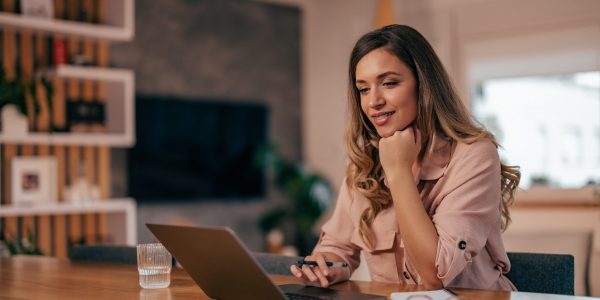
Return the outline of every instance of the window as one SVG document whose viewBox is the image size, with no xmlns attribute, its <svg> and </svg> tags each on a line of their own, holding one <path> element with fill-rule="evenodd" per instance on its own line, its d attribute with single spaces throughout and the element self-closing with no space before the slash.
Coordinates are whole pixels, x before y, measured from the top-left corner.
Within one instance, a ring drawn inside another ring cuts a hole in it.
<svg viewBox="0 0 600 300">
<path fill-rule="evenodd" d="M 502 147 L 500 151 L 501 159 L 506 163 L 513 165 L 520 165 L 522 174 L 520 187 L 527 188 L 538 183 L 561 188 L 576 188 L 600 182 L 600 72 L 582 72 L 577 73 L 532 77 L 521 77 L 485 80 L 476 86 L 472 94 L 472 110 L 475 117 L 493 133 Z"/>
</svg>

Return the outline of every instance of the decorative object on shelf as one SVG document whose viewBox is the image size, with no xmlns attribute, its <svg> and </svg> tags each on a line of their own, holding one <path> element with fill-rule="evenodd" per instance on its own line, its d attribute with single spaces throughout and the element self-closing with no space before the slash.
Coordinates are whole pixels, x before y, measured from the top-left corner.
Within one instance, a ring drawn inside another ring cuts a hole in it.
<svg viewBox="0 0 600 300">
<path fill-rule="evenodd" d="M 14 105 L 5 105 L 1 110 L 1 114 L 2 128 L 1 132 L 3 136 L 10 137 L 22 137 L 27 135 L 28 129 L 28 122 L 27 117 L 18 112 L 18 108 Z"/>
<path fill-rule="evenodd" d="M 100 190 L 98 186 L 93 184 L 89 183 L 85 176 L 85 163 L 80 161 L 79 165 L 77 178 L 75 182 L 65 188 L 63 197 L 66 202 L 76 204 L 82 204 L 91 203 L 100 199 Z"/>
<path fill-rule="evenodd" d="M 17 255 L 21 254 L 28 255 L 44 255 L 40 248 L 36 242 L 37 239 L 34 233 L 28 230 L 27 237 L 20 238 L 12 238 L 8 237 L 4 240 L 0 241 L 0 257 L 5 256 L 4 250 L 1 248 L 5 247 L 9 255 Z"/>
<path fill-rule="evenodd" d="M 27 83 L 21 80 L 7 80 L 4 74 L 4 71 L 0 69 L 0 109 L 2 112 L 2 128 L 3 134 L 15 134 L 19 136 L 23 135 L 21 121 L 15 112 L 16 111 L 24 116 L 32 114 L 36 117 L 42 113 L 42 108 L 46 108 L 50 106 L 52 101 L 52 95 L 53 91 L 51 85 L 41 75 L 37 75 L 35 79 Z M 34 101 L 30 111 L 28 110 L 25 93 L 29 93 L 37 101 Z M 26 131 L 30 126 L 26 124 Z M 11 107 L 15 106 L 16 110 Z M 44 99 L 39 98 L 44 96 Z"/>
<path fill-rule="evenodd" d="M 47 204 L 56 202 L 56 190 L 57 186 L 56 177 L 56 159 L 51 156 L 40 156 L 36 157 L 16 157 L 11 160 L 12 174 L 11 183 L 12 181 L 12 188 L 11 203 L 18 205 Z"/>
<path fill-rule="evenodd" d="M 293 242 L 301 255 L 309 254 L 317 241 L 319 228 L 313 228 L 324 212 L 332 205 L 333 197 L 331 186 L 326 179 L 310 171 L 307 166 L 301 163 L 292 163 L 282 158 L 273 146 L 264 146 L 256 152 L 255 162 L 267 170 L 267 174 L 273 179 L 276 187 L 283 191 L 291 202 L 275 208 L 265 213 L 259 220 L 259 228 L 266 234 L 275 229 L 293 231 L 287 235 L 293 237 Z"/>
<path fill-rule="evenodd" d="M 24 15 L 30 16 L 50 19 L 54 18 L 54 4 L 52 0 L 20 0 L 21 8 L 21 13 Z"/>
</svg>

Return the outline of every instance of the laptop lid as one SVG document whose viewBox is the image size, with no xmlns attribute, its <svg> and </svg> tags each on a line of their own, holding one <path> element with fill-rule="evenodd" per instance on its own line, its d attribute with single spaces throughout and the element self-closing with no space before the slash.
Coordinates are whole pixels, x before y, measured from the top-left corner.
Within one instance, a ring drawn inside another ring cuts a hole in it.
<svg viewBox="0 0 600 300">
<path fill-rule="evenodd" d="M 193 279 L 210 298 L 217 299 L 286 299 L 282 293 L 271 281 L 262 268 L 252 257 L 250 253 L 236 236 L 231 229 L 224 227 L 191 227 L 151 224 L 146 224 L 149 229 L 170 252 Z"/>
<path fill-rule="evenodd" d="M 145 224 L 149 229 L 170 252 L 198 285 L 210 298 L 223 300 L 236 299 L 286 299 L 282 292 L 321 298 L 326 299 L 368 300 L 375 299 L 387 299 L 383 296 L 373 295 L 350 291 L 341 291 L 332 289 L 290 284 L 279 286 L 274 285 L 264 270 L 231 229 L 224 227 L 192 227 L 152 224 Z"/>
</svg>

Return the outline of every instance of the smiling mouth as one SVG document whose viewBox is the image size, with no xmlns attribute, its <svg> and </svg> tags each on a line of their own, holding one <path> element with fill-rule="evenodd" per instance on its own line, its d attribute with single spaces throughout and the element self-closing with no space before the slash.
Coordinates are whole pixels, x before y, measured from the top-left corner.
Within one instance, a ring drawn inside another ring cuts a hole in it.
<svg viewBox="0 0 600 300">
<path fill-rule="evenodd" d="M 377 126 L 382 126 L 386 124 L 390 118 L 395 112 L 396 111 L 391 111 L 389 112 L 379 113 L 372 116 L 372 123 Z"/>
<path fill-rule="evenodd" d="M 383 120 L 385 119 L 393 114 L 394 114 L 393 110 L 392 112 L 388 112 L 381 114 L 378 115 L 373 118 L 376 120 Z"/>
</svg>

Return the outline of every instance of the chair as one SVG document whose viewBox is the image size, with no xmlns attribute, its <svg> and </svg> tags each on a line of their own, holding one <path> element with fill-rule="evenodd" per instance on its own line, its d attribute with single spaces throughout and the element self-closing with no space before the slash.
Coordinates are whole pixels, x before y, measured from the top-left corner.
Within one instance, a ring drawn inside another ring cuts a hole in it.
<svg viewBox="0 0 600 300">
<path fill-rule="evenodd" d="M 75 245 L 69 249 L 68 257 L 71 261 L 107 262 L 133 264 L 137 264 L 137 253 L 135 247 L 125 246 L 103 245 Z"/>
<path fill-rule="evenodd" d="M 286 275 L 291 275 L 290 266 L 296 263 L 304 257 L 296 256 L 288 256 L 265 253 L 255 252 L 253 254 L 254 257 L 267 273 L 271 274 Z"/>
<path fill-rule="evenodd" d="M 508 256 L 511 263 L 511 270 L 506 276 L 510 279 L 519 291 L 525 292 L 546 293 L 555 294 L 574 295 L 574 259 L 573 255 L 555 254 L 527 253 L 515 252 L 508 252 Z"/>
</svg>

